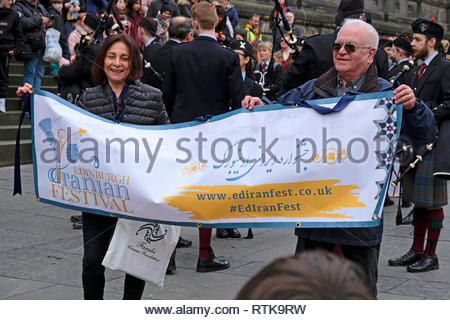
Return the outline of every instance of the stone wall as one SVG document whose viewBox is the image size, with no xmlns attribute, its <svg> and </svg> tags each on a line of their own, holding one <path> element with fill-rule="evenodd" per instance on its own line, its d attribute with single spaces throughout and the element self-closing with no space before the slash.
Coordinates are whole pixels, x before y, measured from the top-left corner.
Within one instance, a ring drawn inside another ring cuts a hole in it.
<svg viewBox="0 0 450 320">
<path fill-rule="evenodd" d="M 421 1 L 395 0 L 365 0 L 365 10 L 371 13 L 373 25 L 377 28 L 381 36 L 389 36 L 406 35 L 411 33 L 410 24 L 418 17 L 428 19 L 433 18 L 445 28 L 446 32 L 445 37 L 450 40 L 450 2 L 446 1 L 428 0 Z M 318 33 L 325 33 L 332 32 L 335 27 L 334 22 L 336 11 L 340 0 L 287 0 L 295 15 L 295 22 L 302 30 L 307 37 Z M 236 0 L 232 0 L 239 13 L 240 21 L 239 26 L 244 26 L 250 16 L 255 12 L 262 15 L 261 28 L 262 32 L 267 35 L 266 39 L 269 40 L 270 31 L 268 21 L 270 13 L 274 5 L 273 0 L 248 0 L 244 1 Z"/>
</svg>

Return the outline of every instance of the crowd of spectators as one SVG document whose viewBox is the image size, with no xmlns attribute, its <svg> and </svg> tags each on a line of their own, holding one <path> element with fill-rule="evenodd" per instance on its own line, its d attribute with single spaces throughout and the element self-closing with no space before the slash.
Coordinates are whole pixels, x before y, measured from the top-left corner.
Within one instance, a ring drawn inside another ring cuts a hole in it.
<svg viewBox="0 0 450 320">
<path fill-rule="evenodd" d="M 0 40 L 2 63 L 0 87 L 0 104 L 4 105 L 4 100 L 8 83 L 8 68 L 11 57 L 24 62 L 24 71 L 23 84 L 29 83 L 36 89 L 40 88 L 46 65 L 44 57 L 46 45 L 45 40 L 46 32 L 52 27 L 60 32 L 59 41 L 62 52 L 61 61 L 49 63 L 49 71 L 54 77 L 60 78 L 59 68 L 63 65 L 67 65 L 74 62 L 77 56 L 77 48 L 83 40 L 93 37 L 100 18 L 107 13 L 111 21 L 110 26 L 117 24 L 119 32 L 130 35 L 143 51 L 145 45 L 139 40 L 138 28 L 141 20 L 145 17 L 157 22 L 156 38 L 158 43 L 163 44 L 169 40 L 168 29 L 170 19 L 180 15 L 191 19 L 191 7 L 200 0 L 110 0 L 47 0 L 0 0 L 2 13 L 0 17 L 1 21 L 8 21 L 7 31 L 8 37 Z M 249 63 L 253 70 L 261 70 L 261 59 L 259 45 L 264 44 L 259 27 L 260 16 L 254 15 L 239 28 L 238 13 L 236 7 L 228 0 L 211 1 L 215 6 L 219 19 L 215 27 L 216 37 L 220 45 L 230 47 L 233 40 L 247 40 L 253 47 L 253 57 Z M 276 30 L 275 52 L 273 66 L 277 72 L 276 80 L 263 81 L 268 77 L 260 76 L 257 82 L 264 88 L 278 84 L 280 80 L 278 72 L 278 64 L 282 67 L 283 72 L 289 68 L 291 58 L 287 42 L 282 40 L 282 36 L 286 31 L 281 23 Z M 299 40 L 302 35 L 301 29 L 293 24 L 294 16 L 286 2 L 282 0 L 282 6 L 287 19 L 293 30 L 294 37 Z M 271 39 L 267 35 L 266 42 Z M 253 79 L 253 74 L 247 75 Z"/>
</svg>

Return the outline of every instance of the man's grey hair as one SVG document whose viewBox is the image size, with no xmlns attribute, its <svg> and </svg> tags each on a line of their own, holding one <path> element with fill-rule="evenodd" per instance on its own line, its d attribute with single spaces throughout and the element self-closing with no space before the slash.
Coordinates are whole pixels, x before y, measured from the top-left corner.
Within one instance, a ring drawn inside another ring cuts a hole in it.
<svg viewBox="0 0 450 320">
<path fill-rule="evenodd" d="M 376 48 L 378 47 L 379 37 L 377 30 L 371 25 L 361 20 L 357 19 L 345 19 L 345 20 L 337 35 L 339 38 L 339 35 L 343 29 L 349 27 L 353 27 L 361 31 L 364 35 L 362 38 L 364 39 L 364 46 L 369 46 L 372 48 Z"/>
<path fill-rule="evenodd" d="M 178 40 L 184 40 L 190 32 L 194 33 L 194 31 L 192 19 L 185 17 L 179 16 L 171 19 L 170 21 L 168 30 L 170 38 L 174 38 Z"/>
</svg>

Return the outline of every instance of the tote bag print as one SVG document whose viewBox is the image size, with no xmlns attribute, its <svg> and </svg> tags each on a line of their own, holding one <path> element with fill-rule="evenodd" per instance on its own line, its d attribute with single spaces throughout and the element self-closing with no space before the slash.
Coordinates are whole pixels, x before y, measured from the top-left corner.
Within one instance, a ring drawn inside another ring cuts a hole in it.
<svg viewBox="0 0 450 320">
<path fill-rule="evenodd" d="M 103 265 L 113 270 L 120 270 L 143 280 L 151 282 L 161 287 L 163 286 L 166 271 L 170 257 L 177 243 L 180 233 L 180 227 L 176 226 L 153 223 L 145 223 L 138 221 L 119 219 L 114 234 L 107 252 L 103 261 Z"/>
</svg>

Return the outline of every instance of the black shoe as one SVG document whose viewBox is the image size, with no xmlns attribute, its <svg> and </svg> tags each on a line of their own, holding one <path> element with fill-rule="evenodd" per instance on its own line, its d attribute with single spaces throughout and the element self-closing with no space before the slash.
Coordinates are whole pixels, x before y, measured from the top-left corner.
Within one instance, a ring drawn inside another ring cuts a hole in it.
<svg viewBox="0 0 450 320">
<path fill-rule="evenodd" d="M 433 257 L 427 256 L 428 255 L 423 255 L 422 259 L 413 264 L 408 266 L 407 269 L 408 272 L 424 272 L 432 270 L 438 270 L 439 268 L 439 262 L 437 256 Z"/>
<path fill-rule="evenodd" d="M 412 264 L 418 261 L 423 255 L 422 253 L 418 253 L 410 249 L 407 253 L 398 258 L 389 259 L 388 261 L 388 265 L 391 266 L 407 266 Z"/>
<path fill-rule="evenodd" d="M 228 233 L 228 236 L 232 238 L 240 238 L 241 236 L 240 232 L 235 228 L 231 228 L 233 229 L 227 229 Z"/>
<path fill-rule="evenodd" d="M 184 248 L 191 247 L 192 245 L 192 241 L 190 240 L 184 239 L 180 236 L 176 246 L 176 248 Z"/>
<path fill-rule="evenodd" d="M 412 202 L 408 201 L 402 200 L 401 205 L 401 207 L 405 208 L 410 207 L 412 206 Z"/>
<path fill-rule="evenodd" d="M 219 238 L 228 238 L 230 236 L 228 230 L 230 229 L 217 228 L 216 233 L 216 237 Z"/>
<path fill-rule="evenodd" d="M 170 275 L 175 273 L 176 268 L 175 259 L 174 257 L 170 257 L 169 263 L 166 271 L 166 274 L 170 274 Z"/>
<path fill-rule="evenodd" d="M 403 225 L 410 225 L 408 224 L 412 225 L 414 220 L 414 218 L 413 211 L 415 210 L 411 210 L 408 214 L 408 215 L 403 218 L 400 224 Z"/>
<path fill-rule="evenodd" d="M 81 222 L 82 220 L 82 216 L 80 215 L 72 215 L 70 218 L 71 222 Z"/>
<path fill-rule="evenodd" d="M 74 221 L 72 225 L 73 229 L 83 229 L 83 222 L 81 221 L 76 221 L 75 223 Z"/>
<path fill-rule="evenodd" d="M 231 266 L 230 265 L 229 261 L 225 260 L 217 259 L 215 256 L 213 251 L 211 247 L 209 248 L 210 252 L 210 258 L 208 259 L 198 259 L 198 262 L 196 270 L 198 272 L 210 272 L 227 269 Z"/>
<path fill-rule="evenodd" d="M 394 201 L 388 196 L 387 195 L 384 203 L 384 207 L 386 207 L 394 205 Z"/>
</svg>

